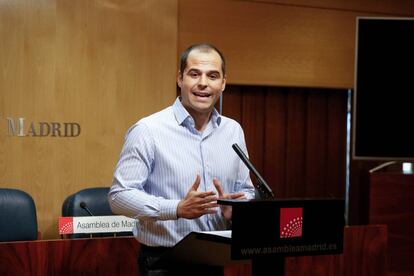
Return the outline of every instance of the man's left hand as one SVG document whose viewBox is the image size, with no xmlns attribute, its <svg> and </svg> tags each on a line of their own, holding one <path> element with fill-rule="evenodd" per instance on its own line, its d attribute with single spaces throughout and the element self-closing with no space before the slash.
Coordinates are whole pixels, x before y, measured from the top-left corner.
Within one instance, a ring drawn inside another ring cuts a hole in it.
<svg viewBox="0 0 414 276">
<path fill-rule="evenodd" d="M 246 198 L 243 192 L 233 193 L 226 194 L 223 190 L 220 181 L 214 177 L 213 182 L 213 183 L 218 193 L 219 199 L 246 199 Z M 226 219 L 230 220 L 232 216 L 232 210 L 231 206 L 224 205 L 220 205 L 221 210 L 222 214 Z"/>
</svg>

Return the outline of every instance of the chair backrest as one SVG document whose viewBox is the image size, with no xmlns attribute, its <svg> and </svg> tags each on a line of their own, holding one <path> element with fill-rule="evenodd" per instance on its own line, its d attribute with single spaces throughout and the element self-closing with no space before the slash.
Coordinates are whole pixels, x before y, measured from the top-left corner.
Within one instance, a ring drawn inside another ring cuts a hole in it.
<svg viewBox="0 0 414 276">
<path fill-rule="evenodd" d="M 114 215 L 111 210 L 108 200 L 109 187 L 96 187 L 92 188 L 87 188 L 79 191 L 67 197 L 63 203 L 62 208 L 62 216 L 66 217 L 87 216 L 97 216 Z M 67 236 L 70 238 L 87 238 L 91 237 L 90 234 L 73 234 Z M 114 233 L 93 233 L 92 235 L 94 237 L 99 237 L 114 236 Z M 116 233 L 115 236 L 128 236 L 132 235 L 132 232 L 124 232 L 120 233 Z M 86 209 L 88 209 L 91 213 L 90 215 Z M 81 204 L 85 204 L 84 205 L 82 209 Z"/>
<path fill-rule="evenodd" d="M 81 190 L 67 197 L 64 202 L 62 206 L 62 215 L 70 217 L 81 216 L 91 216 L 85 209 L 89 209 L 93 216 L 98 216 L 113 215 L 108 202 L 108 196 L 109 188 L 105 187 L 97 187 L 93 188 L 89 188 Z M 86 208 L 81 207 L 81 202 L 85 203 Z"/>
<path fill-rule="evenodd" d="M 17 189 L 0 188 L 0 242 L 15 241 L 21 241 L 36 240 L 38 236 L 38 228 L 36 210 L 35 202 L 31 196 L 25 192 Z"/>
</svg>

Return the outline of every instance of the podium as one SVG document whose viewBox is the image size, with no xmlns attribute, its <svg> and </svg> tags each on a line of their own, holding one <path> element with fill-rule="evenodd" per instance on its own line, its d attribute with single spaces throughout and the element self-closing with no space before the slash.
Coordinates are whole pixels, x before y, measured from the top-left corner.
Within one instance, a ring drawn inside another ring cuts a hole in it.
<svg viewBox="0 0 414 276">
<path fill-rule="evenodd" d="M 158 260 L 158 262 L 174 263 L 179 262 L 225 266 L 234 263 L 252 261 L 252 275 L 284 275 L 284 258 L 288 256 L 297 256 L 342 254 L 343 250 L 344 216 L 344 199 L 290 199 L 288 200 L 254 200 L 250 201 L 220 200 L 218 204 L 229 205 L 232 209 L 232 231 L 194 232 L 189 234 L 174 247 Z"/>
</svg>

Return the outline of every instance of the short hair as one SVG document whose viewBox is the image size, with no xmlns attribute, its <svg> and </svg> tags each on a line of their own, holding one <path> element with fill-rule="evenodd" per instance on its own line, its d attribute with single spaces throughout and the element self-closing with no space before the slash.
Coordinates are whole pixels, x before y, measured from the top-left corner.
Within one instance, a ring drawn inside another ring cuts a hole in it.
<svg viewBox="0 0 414 276">
<path fill-rule="evenodd" d="M 214 51 L 218 53 L 221 59 L 222 63 L 221 67 L 223 74 L 224 77 L 225 75 L 225 60 L 224 56 L 220 50 L 219 50 L 214 46 L 210 44 L 204 43 L 199 43 L 201 44 L 196 44 L 192 45 L 182 52 L 180 59 L 180 71 L 181 77 L 187 65 L 187 60 L 189 55 L 193 50 L 197 50 L 203 52 L 207 52 Z"/>
</svg>

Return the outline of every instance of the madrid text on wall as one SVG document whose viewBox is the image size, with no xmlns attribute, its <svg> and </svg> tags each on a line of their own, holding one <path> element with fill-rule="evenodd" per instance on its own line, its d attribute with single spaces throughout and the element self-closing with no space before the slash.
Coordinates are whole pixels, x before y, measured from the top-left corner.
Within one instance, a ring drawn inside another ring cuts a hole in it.
<svg viewBox="0 0 414 276">
<path fill-rule="evenodd" d="M 7 122 L 8 136 L 23 137 L 78 137 L 81 133 L 81 127 L 79 123 L 73 122 L 41 122 L 29 121 L 22 117 L 16 118 L 8 117 L 6 118 Z"/>
</svg>

